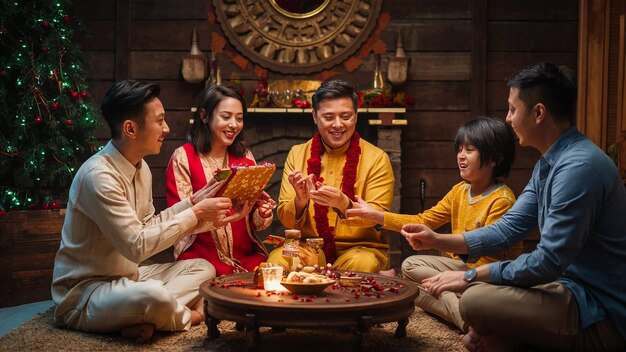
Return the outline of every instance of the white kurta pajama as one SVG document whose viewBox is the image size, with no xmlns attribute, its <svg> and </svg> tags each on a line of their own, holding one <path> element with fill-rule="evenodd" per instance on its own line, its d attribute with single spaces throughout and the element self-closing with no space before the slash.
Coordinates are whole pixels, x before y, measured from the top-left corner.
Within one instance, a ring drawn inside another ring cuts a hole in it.
<svg viewBox="0 0 626 352">
<path fill-rule="evenodd" d="M 189 233 L 212 228 L 212 224 L 198 221 L 192 209 L 191 201 L 187 198 L 155 216 L 152 198 L 152 176 L 147 164 L 142 160 L 138 167 L 132 164 L 110 143 L 83 164 L 74 179 L 70 191 L 61 244 L 55 260 L 52 288 L 52 298 L 56 304 L 55 317 L 57 322 L 67 327 L 85 331 L 102 332 L 114 332 L 129 326 L 151 322 L 157 330 L 187 330 L 191 323 L 191 311 L 188 307 L 200 300 L 198 288 L 201 283 L 214 277 L 215 271 L 212 265 L 201 259 L 139 267 L 138 263 L 167 248 Z"/>
</svg>

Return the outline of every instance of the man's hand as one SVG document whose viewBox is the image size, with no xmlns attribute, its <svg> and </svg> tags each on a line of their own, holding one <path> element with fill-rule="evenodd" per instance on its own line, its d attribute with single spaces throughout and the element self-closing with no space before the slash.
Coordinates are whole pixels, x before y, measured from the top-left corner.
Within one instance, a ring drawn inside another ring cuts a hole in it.
<svg viewBox="0 0 626 352">
<path fill-rule="evenodd" d="M 191 201 L 193 205 L 198 204 L 201 200 L 206 199 L 213 198 L 217 192 L 222 186 L 224 183 L 224 181 L 218 181 L 212 178 L 204 187 L 195 193 L 191 197 Z"/>
<path fill-rule="evenodd" d="M 306 246 L 300 246 L 299 253 L 298 251 L 298 256 L 300 260 L 301 265 L 306 266 L 313 266 L 318 263 L 318 253 L 313 248 Z"/>
<path fill-rule="evenodd" d="M 401 233 L 406 239 L 412 248 L 416 250 L 436 249 L 435 244 L 438 239 L 439 234 L 435 232 L 425 225 L 421 224 L 408 224 L 403 226 Z"/>
<path fill-rule="evenodd" d="M 353 203 L 353 208 L 345 210 L 345 216 L 349 218 L 350 217 L 360 217 L 366 219 L 371 220 L 379 224 L 384 224 L 384 212 L 373 208 L 367 202 L 360 198 L 361 197 L 356 196 L 357 203 Z"/>
<path fill-rule="evenodd" d="M 458 293 L 464 292 L 469 283 L 463 279 L 465 271 L 444 271 L 432 277 L 422 280 L 422 284 L 426 289 L 429 294 L 437 299 L 442 292 L 447 291 Z"/>
<path fill-rule="evenodd" d="M 214 198 L 203 199 L 196 203 L 192 208 L 197 218 L 201 220 L 213 222 L 217 222 L 221 219 L 223 219 L 230 210 L 232 206 L 232 202 L 229 198 L 221 197 Z"/>
<path fill-rule="evenodd" d="M 323 185 L 319 189 L 315 190 L 310 190 L 309 195 L 311 200 L 318 204 L 335 208 L 344 213 L 347 209 L 351 207 L 352 203 L 348 197 L 339 189 L 331 186 Z"/>
<path fill-rule="evenodd" d="M 296 200 L 303 203 L 307 203 L 309 199 L 309 189 L 308 178 L 298 170 L 294 170 L 289 174 L 288 179 L 290 183 L 294 189 L 296 194 Z"/>
<path fill-rule="evenodd" d="M 272 211 L 276 206 L 276 202 L 272 199 L 270 195 L 264 191 L 261 194 L 256 201 L 255 204 L 257 207 L 260 216 L 264 218 L 268 218 L 272 215 Z"/>
</svg>

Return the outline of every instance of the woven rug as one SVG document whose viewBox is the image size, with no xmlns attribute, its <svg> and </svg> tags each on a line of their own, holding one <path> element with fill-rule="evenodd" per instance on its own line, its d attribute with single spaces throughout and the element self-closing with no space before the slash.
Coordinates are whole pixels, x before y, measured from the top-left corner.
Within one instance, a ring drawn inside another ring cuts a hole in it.
<svg viewBox="0 0 626 352">
<path fill-rule="evenodd" d="M 157 332 L 148 343 L 140 344 L 123 338 L 117 334 L 90 334 L 59 328 L 54 325 L 52 308 L 22 325 L 8 334 L 0 338 L 0 351 L 184 351 L 215 351 L 226 352 L 246 350 L 245 333 L 236 331 L 234 322 L 220 322 L 221 338 L 212 340 L 207 339 L 207 328 L 204 323 L 194 327 L 189 331 L 172 333 Z M 394 333 L 397 323 L 382 324 L 372 328 L 369 335 L 364 341 L 363 350 L 368 351 L 400 352 L 405 351 L 465 351 L 460 341 L 461 332 L 416 308 L 409 321 L 406 338 L 395 338 Z M 291 351 L 305 352 L 310 351 L 344 351 L 354 350 L 355 336 L 348 331 L 312 330 L 288 329 L 284 332 L 275 332 L 268 328 L 261 328 L 261 338 L 257 350 L 270 352 Z"/>
</svg>

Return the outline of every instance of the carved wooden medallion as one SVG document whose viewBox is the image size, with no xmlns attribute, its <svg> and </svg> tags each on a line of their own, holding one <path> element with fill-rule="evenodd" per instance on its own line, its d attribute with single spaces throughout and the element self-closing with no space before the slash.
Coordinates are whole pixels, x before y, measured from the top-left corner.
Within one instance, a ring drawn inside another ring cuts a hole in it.
<svg viewBox="0 0 626 352">
<path fill-rule="evenodd" d="M 293 12 L 276 0 L 213 0 L 217 17 L 222 29 L 232 44 L 245 56 L 252 61 L 264 67 L 277 72 L 295 74 L 307 74 L 324 70 L 341 63 L 354 54 L 367 39 L 375 26 L 381 8 L 382 0 L 317 0 L 315 7 Z"/>
</svg>

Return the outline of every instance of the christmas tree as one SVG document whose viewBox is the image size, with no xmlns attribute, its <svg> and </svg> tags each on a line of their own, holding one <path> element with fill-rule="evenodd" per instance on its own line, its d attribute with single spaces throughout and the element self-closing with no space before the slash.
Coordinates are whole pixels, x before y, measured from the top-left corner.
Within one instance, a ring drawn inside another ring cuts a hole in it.
<svg viewBox="0 0 626 352">
<path fill-rule="evenodd" d="M 67 193 L 74 174 L 84 159 L 96 150 L 95 131 L 100 124 L 87 90 L 86 77 L 86 61 L 79 46 L 72 42 L 73 35 L 80 29 L 80 25 L 69 12 L 72 2 L 64 0 L 51 1 L 47 0 L 0 0 L 1 5 L 0 22 L 0 212 L 16 209 L 35 209 L 60 206 L 67 198 Z"/>
</svg>

